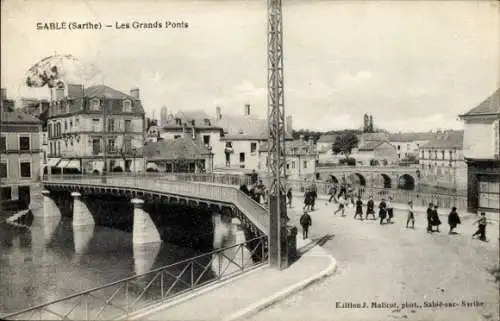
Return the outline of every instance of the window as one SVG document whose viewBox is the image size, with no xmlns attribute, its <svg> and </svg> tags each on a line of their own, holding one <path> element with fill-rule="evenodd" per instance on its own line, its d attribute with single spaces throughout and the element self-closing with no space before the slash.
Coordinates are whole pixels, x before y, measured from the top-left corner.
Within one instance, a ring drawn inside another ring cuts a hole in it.
<svg viewBox="0 0 500 321">
<path fill-rule="evenodd" d="M 75 121 L 75 126 L 78 127 L 79 125 L 79 118 L 76 118 Z"/>
<path fill-rule="evenodd" d="M 400 149 L 400 145 L 398 145 L 397 148 L 398 152 Z"/>
<path fill-rule="evenodd" d="M 31 176 L 31 163 L 29 162 L 21 162 L 20 165 L 21 177 L 24 178 L 30 178 Z"/>
<path fill-rule="evenodd" d="M 73 122 L 71 118 L 70 123 L 69 127 L 70 126 L 71 129 L 73 126 Z"/>
<path fill-rule="evenodd" d="M 210 145 L 210 135 L 204 135 L 203 138 L 203 144 L 208 145 Z"/>
<path fill-rule="evenodd" d="M 245 153 L 240 153 L 240 158 L 239 156 L 240 160 L 240 163 L 244 163 L 245 161 Z"/>
<path fill-rule="evenodd" d="M 7 147 L 6 144 L 6 137 L 4 136 L 0 136 L 0 152 L 6 152 Z"/>
<path fill-rule="evenodd" d="M 127 153 L 130 153 L 132 150 L 132 141 L 131 137 L 124 137 L 123 146 L 123 151 Z"/>
<path fill-rule="evenodd" d="M 304 161 L 303 164 L 303 168 L 306 169 L 307 167 L 307 161 Z"/>
<path fill-rule="evenodd" d="M 95 98 L 90 101 L 90 110 L 93 111 L 99 111 L 100 109 L 100 100 L 96 98 Z"/>
<path fill-rule="evenodd" d="M 295 161 L 292 161 L 292 169 L 295 169 Z"/>
<path fill-rule="evenodd" d="M 108 119 L 108 131 L 110 132 L 114 132 L 115 130 L 115 120 L 113 119 Z"/>
<path fill-rule="evenodd" d="M 483 177 L 479 177 L 479 207 L 484 208 L 488 208 L 498 210 L 500 209 L 500 181 L 492 179 L 486 176 L 481 176 Z"/>
<path fill-rule="evenodd" d="M 182 125 L 181 119 L 180 118 L 176 118 L 175 121 L 176 121 L 176 125 Z"/>
<path fill-rule="evenodd" d="M 64 127 L 65 133 L 68 129 L 68 124 L 66 120 L 64 123 Z"/>
<path fill-rule="evenodd" d="M 195 120 L 191 120 L 191 125 L 194 126 L 195 126 Z"/>
<path fill-rule="evenodd" d="M 125 132 L 132 132 L 132 121 L 130 120 L 125 120 Z"/>
<path fill-rule="evenodd" d="M 12 188 L 10 187 L 1 187 L 0 190 L 0 200 L 11 200 L 12 198 Z"/>
<path fill-rule="evenodd" d="M 449 159 L 450 161 L 453 160 L 453 151 L 450 150 L 449 153 Z"/>
<path fill-rule="evenodd" d="M 132 104 L 131 100 L 127 100 L 129 99 L 123 101 L 123 112 L 131 112 L 132 110 Z"/>
<path fill-rule="evenodd" d="M 43 160 L 44 164 L 47 164 L 47 155 L 46 151 L 43 151 Z"/>
<path fill-rule="evenodd" d="M 206 126 L 210 126 L 211 124 L 209 119 L 204 119 L 204 123 Z"/>
<path fill-rule="evenodd" d="M 441 157 L 443 161 L 445 158 L 445 152 L 443 149 L 441 152 Z"/>
<path fill-rule="evenodd" d="M 257 146 L 257 143 L 256 142 L 252 142 L 250 145 L 251 153 L 253 156 L 256 152 Z"/>
<path fill-rule="evenodd" d="M 100 121 L 99 119 L 93 119 L 92 122 L 92 131 L 97 132 L 99 131 L 99 127 Z"/>
<path fill-rule="evenodd" d="M 115 151 L 115 140 L 114 138 L 110 138 L 109 140 L 108 138 L 108 151 L 113 152 Z"/>
<path fill-rule="evenodd" d="M 21 136 L 19 139 L 19 150 L 22 151 L 29 151 L 30 149 L 30 138 L 26 136 Z"/>
<path fill-rule="evenodd" d="M 52 136 L 52 124 L 48 124 L 48 137 L 51 138 Z"/>
<path fill-rule="evenodd" d="M 98 138 L 93 138 L 92 141 L 92 154 L 94 155 L 98 155 L 100 152 L 100 139 Z"/>
<path fill-rule="evenodd" d="M 0 164 L 0 178 L 6 178 L 8 177 L 7 164 L 8 163 L 3 162 L 1 163 Z"/>
<path fill-rule="evenodd" d="M 60 157 L 61 151 L 61 143 L 62 142 L 58 141 L 57 146 L 57 155 L 59 155 Z"/>
</svg>

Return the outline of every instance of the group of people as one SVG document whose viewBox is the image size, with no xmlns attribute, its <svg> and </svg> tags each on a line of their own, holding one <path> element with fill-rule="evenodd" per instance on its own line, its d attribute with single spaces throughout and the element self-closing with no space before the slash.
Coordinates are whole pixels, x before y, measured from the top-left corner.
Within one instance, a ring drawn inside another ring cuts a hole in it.
<svg viewBox="0 0 500 321">
<path fill-rule="evenodd" d="M 363 214 L 364 203 L 359 195 L 357 199 L 354 203 L 355 208 L 354 219 L 359 218 L 361 220 L 368 219 L 370 215 L 372 219 L 376 220 L 375 213 L 375 203 L 371 195 L 366 203 L 366 210 Z M 393 223 L 394 213 L 394 208 L 392 204 L 392 197 L 388 197 L 388 200 L 382 199 L 378 206 L 378 216 L 381 224 Z M 427 209 L 427 233 L 440 232 L 439 227 L 442 223 L 439 217 L 438 210 L 438 205 L 430 203 Z M 488 224 L 485 213 L 481 212 L 479 219 L 473 223 L 478 225 L 478 230 L 472 236 L 472 238 L 479 236 L 479 240 L 486 241 L 486 225 Z M 461 222 L 456 206 L 452 208 L 448 216 L 449 231 L 448 234 L 457 234 L 454 230 Z M 303 238 L 307 238 L 309 229 L 312 224 L 312 219 L 306 207 L 304 207 L 304 212 L 300 219 L 300 223 L 303 231 Z M 406 228 L 414 228 L 415 222 L 415 211 L 413 207 L 413 202 L 409 200 L 407 211 Z M 343 197 L 338 199 L 339 207 L 334 213 L 335 215 L 340 211 L 342 216 L 345 216 L 345 209 L 349 204 L 348 195 L 346 192 Z"/>
</svg>

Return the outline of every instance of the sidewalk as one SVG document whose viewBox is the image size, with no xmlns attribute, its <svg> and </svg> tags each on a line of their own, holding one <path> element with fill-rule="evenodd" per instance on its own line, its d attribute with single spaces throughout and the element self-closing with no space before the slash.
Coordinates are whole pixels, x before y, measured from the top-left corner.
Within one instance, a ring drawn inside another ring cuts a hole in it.
<svg viewBox="0 0 500 321">
<path fill-rule="evenodd" d="M 258 312 L 268 306 L 279 301 L 318 280 L 333 273 L 336 268 L 336 262 L 334 258 L 319 246 L 304 241 L 298 237 L 296 246 L 300 249 L 311 248 L 287 269 L 279 271 L 267 266 L 252 271 L 223 285 L 214 285 L 202 293 L 193 293 L 189 299 L 179 302 L 161 306 L 133 316 L 130 320 L 189 320 L 193 321 L 206 320 L 220 320 L 229 321 L 246 318 Z"/>
</svg>

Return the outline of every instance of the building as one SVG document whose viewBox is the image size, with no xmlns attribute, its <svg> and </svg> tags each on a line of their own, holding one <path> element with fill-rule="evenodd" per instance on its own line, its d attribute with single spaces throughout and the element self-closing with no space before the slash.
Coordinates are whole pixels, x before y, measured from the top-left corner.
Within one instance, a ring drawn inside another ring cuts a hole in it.
<svg viewBox="0 0 500 321">
<path fill-rule="evenodd" d="M 399 160 L 405 160 L 413 158 L 418 160 L 419 156 L 419 148 L 426 144 L 436 136 L 436 135 L 431 132 L 411 133 L 395 133 L 389 134 L 388 139 L 389 143 L 393 145 L 396 149 L 398 156 Z"/>
<path fill-rule="evenodd" d="M 426 183 L 443 187 L 455 189 L 465 189 L 466 183 L 466 167 L 463 154 L 463 143 L 464 131 L 456 131 L 448 130 L 446 131 L 440 131 L 436 133 L 434 138 L 419 148 L 419 165 L 422 176 Z"/>
<path fill-rule="evenodd" d="M 500 87 L 491 96 L 474 108 L 459 117 L 464 121 L 464 135 L 463 152 L 467 167 L 467 202 L 469 211 L 476 211 L 480 210 L 491 211 L 495 213 L 500 213 Z"/>
<path fill-rule="evenodd" d="M 334 144 L 336 140 L 340 135 L 336 134 L 322 134 L 316 143 L 316 148 L 318 155 L 318 161 L 320 164 L 333 163 L 338 163 L 339 159 L 345 157 L 342 155 L 335 155 L 332 150 Z"/>
<path fill-rule="evenodd" d="M 398 159 L 396 149 L 388 141 L 380 140 L 362 140 L 358 145 L 358 147 L 353 149 L 350 157 L 356 159 L 356 165 L 364 166 L 377 165 L 391 165 L 397 163 Z"/>
<path fill-rule="evenodd" d="M 257 117 L 251 114 L 251 106 L 247 103 L 244 107 L 243 115 L 223 115 L 220 107 L 216 107 L 216 125 L 223 129 L 223 134 L 220 139 L 221 143 L 213 148 L 214 158 L 214 164 L 215 168 L 221 168 L 228 167 L 246 169 L 260 171 L 267 171 L 261 165 L 259 154 L 260 146 L 268 141 L 268 124 L 266 119 Z M 292 141 L 292 117 L 288 115 L 285 126 L 286 134 L 285 140 Z"/>
<path fill-rule="evenodd" d="M 192 137 L 187 136 L 176 139 L 164 140 L 156 142 L 147 142 L 143 148 L 143 154 L 145 159 L 147 171 L 171 172 L 192 173 L 200 173 L 212 171 L 213 165 L 213 155 L 209 149 L 197 139 L 192 139 Z"/>
<path fill-rule="evenodd" d="M 104 85 L 92 86 L 84 89 L 82 85 L 70 85 L 63 88 L 54 89 L 53 98 L 49 111 L 48 124 L 49 156 L 49 167 L 54 167 L 63 171 L 69 169 L 86 173 L 102 173 L 106 171 L 139 171 L 144 169 L 138 150 L 144 145 L 145 125 L 145 114 L 141 103 L 139 89 L 133 88 L 129 95 Z"/>
<path fill-rule="evenodd" d="M 302 139 L 286 142 L 285 148 L 286 154 L 286 173 L 289 178 L 294 179 L 308 178 L 314 175 L 316 169 L 317 157 L 316 146 L 312 140 L 306 141 Z M 263 172 L 268 170 L 267 162 L 268 164 L 268 143 L 265 142 L 260 145 L 259 152 L 259 156 L 260 162 L 259 167 Z"/>
<path fill-rule="evenodd" d="M 19 110 L 13 110 L 14 102 L 7 99 L 5 90 L 2 90 L 2 99 L 0 125 L 1 130 L 0 143 L 0 203 L 12 200 L 19 200 L 28 204 L 38 185 L 40 170 L 40 158 L 41 152 L 40 143 L 41 121 Z"/>
</svg>

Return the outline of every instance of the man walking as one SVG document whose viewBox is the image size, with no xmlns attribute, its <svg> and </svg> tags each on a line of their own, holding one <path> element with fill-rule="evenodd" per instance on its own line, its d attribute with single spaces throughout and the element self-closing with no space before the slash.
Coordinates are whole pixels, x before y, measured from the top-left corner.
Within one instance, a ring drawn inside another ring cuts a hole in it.
<svg viewBox="0 0 500 321">
<path fill-rule="evenodd" d="M 487 221 L 486 217 L 485 212 L 481 212 L 480 216 L 481 217 L 472 224 L 478 224 L 478 229 L 472 236 L 472 238 L 479 234 L 479 239 L 482 241 L 486 241 L 486 229 Z"/>
<path fill-rule="evenodd" d="M 382 199 L 380 203 L 379 204 L 379 211 L 380 225 L 384 224 L 384 219 L 386 218 L 387 212 L 387 208 L 386 204 L 385 199 Z"/>
<path fill-rule="evenodd" d="M 312 224 L 312 220 L 310 216 L 307 212 L 308 211 L 304 211 L 303 215 L 300 218 L 300 223 L 302 227 L 303 233 L 303 239 L 309 238 L 308 237 L 308 230 L 309 228 Z"/>
<path fill-rule="evenodd" d="M 335 204 L 336 202 L 337 204 L 336 196 L 335 198 L 337 191 L 336 184 L 332 183 L 329 189 L 330 198 L 329 198 L 328 202 L 330 203 L 332 200 L 333 199 Z"/>
<path fill-rule="evenodd" d="M 431 203 L 429 203 L 426 213 L 427 213 L 427 231 L 428 233 L 432 233 L 433 232 L 432 227 L 433 211 L 432 206 L 433 208 L 433 204 Z"/>
<path fill-rule="evenodd" d="M 361 199 L 361 196 L 358 196 L 358 199 L 356 201 L 356 205 L 354 219 L 359 215 L 361 221 L 362 219 L 363 221 L 363 211 L 362 209 L 363 203 Z"/>
<path fill-rule="evenodd" d="M 345 194 L 344 197 L 339 199 L 339 205 L 338 209 L 334 212 L 335 216 L 340 210 L 342 213 L 342 217 L 346 216 L 345 215 L 345 207 L 348 202 L 347 197 Z"/>
<path fill-rule="evenodd" d="M 439 227 L 441 224 L 441 222 L 438 213 L 438 206 L 436 205 L 435 204 L 434 209 L 432 212 L 432 225 L 435 226 L 436 226 L 436 232 L 440 232 Z"/>
<path fill-rule="evenodd" d="M 393 212 L 392 197 L 390 196 L 389 195 L 388 200 L 386 205 L 387 209 L 387 213 L 388 217 L 387 219 L 387 223 L 391 223 L 391 221 L 393 217 Z"/>
<path fill-rule="evenodd" d="M 411 223 L 411 228 L 414 229 L 415 218 L 414 216 L 413 203 L 414 202 L 410 201 L 408 203 L 408 214 L 407 218 L 406 227 L 407 229 L 409 226 L 410 221 Z"/>
<path fill-rule="evenodd" d="M 367 201 L 367 206 L 366 219 L 368 219 L 368 215 L 370 215 L 370 213 L 375 221 L 376 218 L 374 214 L 374 202 L 372 196 L 370 196 L 368 202 Z"/>
<path fill-rule="evenodd" d="M 291 208 L 292 208 L 292 197 L 293 199 L 292 191 L 292 187 L 289 187 L 287 191 L 288 206 Z"/>
</svg>

